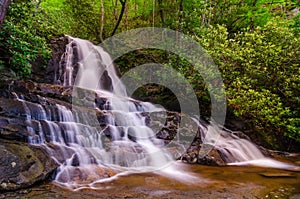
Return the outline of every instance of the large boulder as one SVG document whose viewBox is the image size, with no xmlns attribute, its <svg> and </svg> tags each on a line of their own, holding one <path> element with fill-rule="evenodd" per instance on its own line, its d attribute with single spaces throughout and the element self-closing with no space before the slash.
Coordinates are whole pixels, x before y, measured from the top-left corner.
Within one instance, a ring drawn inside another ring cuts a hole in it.
<svg viewBox="0 0 300 199">
<path fill-rule="evenodd" d="M 24 188 L 32 185 L 40 181 L 45 180 L 52 175 L 50 174 L 59 166 L 42 147 L 34 146 L 21 142 L 4 140 L 0 139 L 0 190 L 15 190 L 20 188 Z"/>
</svg>

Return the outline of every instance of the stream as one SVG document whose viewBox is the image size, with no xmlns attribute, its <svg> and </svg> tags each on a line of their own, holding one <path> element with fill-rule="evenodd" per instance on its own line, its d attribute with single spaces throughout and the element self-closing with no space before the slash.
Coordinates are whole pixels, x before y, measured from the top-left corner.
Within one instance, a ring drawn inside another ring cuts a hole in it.
<svg viewBox="0 0 300 199">
<path fill-rule="evenodd" d="M 233 166 L 220 167 L 196 165 L 189 165 L 181 163 L 181 169 L 195 177 L 194 181 L 186 182 L 181 182 L 165 176 L 152 173 L 139 173 L 123 176 L 115 180 L 97 184 L 97 190 L 91 189 L 81 189 L 77 191 L 73 191 L 57 185 L 53 183 L 46 183 L 27 189 L 22 190 L 15 192 L 9 192 L 4 194 L 0 194 L 0 198 L 28 198 L 35 199 L 42 198 L 46 199 L 57 198 L 216 198 L 214 199 L 223 198 L 245 199 L 248 198 L 276 198 L 283 199 L 287 198 L 296 199 L 300 199 L 300 173 L 275 169 L 256 167 L 249 167 L 245 166 L 241 167 Z M 299 163 L 300 157 L 299 155 L 292 158 Z M 263 174 L 270 174 L 274 177 L 264 177 Z"/>
</svg>

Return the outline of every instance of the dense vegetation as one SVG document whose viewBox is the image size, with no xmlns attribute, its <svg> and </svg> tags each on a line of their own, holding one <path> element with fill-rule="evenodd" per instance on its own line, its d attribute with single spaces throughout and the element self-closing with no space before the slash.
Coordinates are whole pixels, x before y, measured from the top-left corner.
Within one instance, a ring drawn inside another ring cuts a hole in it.
<svg viewBox="0 0 300 199">
<path fill-rule="evenodd" d="M 227 1 L 217 0 L 159 0 L 155 1 L 143 0 L 53 0 L 33 1 L 27 0 L 25 1 L 12 1 L 0 32 L 0 46 L 1 58 L 0 65 L 2 69 L 14 71 L 18 77 L 29 75 L 31 71 L 31 65 L 38 59 L 44 60 L 46 64 L 51 52 L 48 44 L 51 38 L 66 34 L 90 40 L 98 43 L 116 33 L 134 28 L 152 26 L 165 27 L 180 31 L 190 36 L 200 43 L 213 58 L 220 70 L 226 87 L 226 92 L 228 100 L 229 116 L 238 118 L 257 130 L 268 145 L 279 149 L 278 143 L 286 144 L 284 149 L 289 149 L 293 145 L 300 145 L 300 94 L 299 86 L 300 82 L 300 53 L 299 24 L 300 20 L 299 9 L 299 0 L 279 0 L 275 1 L 267 0 L 231 0 Z M 118 64 L 123 72 L 150 58 L 154 61 L 168 64 L 183 73 L 193 86 L 201 103 L 209 107 L 209 98 L 204 84 L 199 74 L 193 72 L 193 68 L 190 64 L 172 54 L 168 54 L 157 51 L 144 50 L 127 55 L 118 60 Z M 135 63 L 127 63 L 131 60 Z"/>
</svg>

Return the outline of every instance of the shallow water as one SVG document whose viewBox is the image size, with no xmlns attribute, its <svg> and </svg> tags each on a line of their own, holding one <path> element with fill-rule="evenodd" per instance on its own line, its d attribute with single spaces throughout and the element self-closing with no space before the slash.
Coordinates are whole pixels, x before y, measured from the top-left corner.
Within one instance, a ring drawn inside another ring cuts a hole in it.
<svg viewBox="0 0 300 199">
<path fill-rule="evenodd" d="M 71 191 L 65 188 L 56 185 L 52 183 L 41 184 L 29 189 L 0 194 L 0 198 L 29 198 L 38 199 L 42 198 L 46 199 L 55 198 L 143 198 L 236 198 L 289 198 L 296 199 L 300 198 L 300 172 L 282 170 L 258 167 L 236 166 L 217 167 L 196 165 L 189 165 L 182 163 L 178 163 L 179 167 L 184 170 L 187 176 L 180 176 L 171 179 L 167 174 L 143 173 L 131 174 L 126 176 L 122 176 L 113 181 L 102 183 L 95 185 L 96 190 L 90 189 L 83 189 L 76 191 Z M 293 157 L 293 161 L 299 165 L 300 155 Z M 265 177 L 261 174 L 271 175 L 273 177 Z"/>
</svg>

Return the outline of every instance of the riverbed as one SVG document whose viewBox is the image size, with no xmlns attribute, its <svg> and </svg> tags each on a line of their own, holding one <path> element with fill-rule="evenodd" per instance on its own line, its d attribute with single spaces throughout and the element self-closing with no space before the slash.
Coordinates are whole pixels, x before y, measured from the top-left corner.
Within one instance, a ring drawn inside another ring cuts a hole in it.
<svg viewBox="0 0 300 199">
<path fill-rule="evenodd" d="M 136 173 L 123 176 L 111 181 L 95 184 L 94 189 L 89 188 L 85 188 L 74 191 L 50 182 L 37 185 L 29 189 L 20 190 L 15 192 L 8 192 L 0 195 L 0 198 L 28 198 L 32 199 L 71 198 L 141 198 L 210 198 L 214 199 L 225 198 L 241 199 L 252 198 L 285 198 L 300 199 L 300 172 L 286 170 L 265 168 L 261 167 L 245 166 L 231 166 L 217 167 L 211 166 L 193 165 L 182 163 L 177 163 L 182 171 L 186 174 L 186 177 L 173 175 L 173 177 L 163 174 L 153 173 Z M 294 163 L 300 165 L 300 155 L 292 157 Z"/>
</svg>

